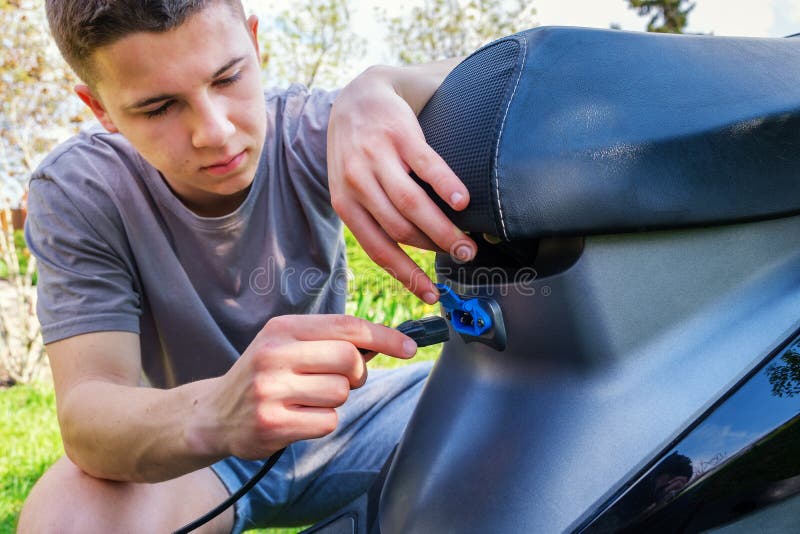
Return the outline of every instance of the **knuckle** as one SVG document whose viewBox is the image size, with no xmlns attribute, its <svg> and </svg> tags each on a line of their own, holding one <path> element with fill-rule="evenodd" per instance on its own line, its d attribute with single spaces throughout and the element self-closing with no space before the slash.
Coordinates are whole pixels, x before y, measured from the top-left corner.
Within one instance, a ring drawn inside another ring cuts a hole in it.
<svg viewBox="0 0 800 534">
<path fill-rule="evenodd" d="M 337 429 L 338 423 L 338 416 L 335 410 L 331 409 L 321 422 L 320 427 L 323 436 L 331 433 Z"/>
<path fill-rule="evenodd" d="M 380 150 L 376 144 L 369 143 L 365 143 L 360 146 L 361 151 L 369 160 L 375 160 L 379 159 L 380 155 Z"/>
<path fill-rule="evenodd" d="M 331 365 L 333 365 L 337 372 L 341 372 L 348 365 L 347 358 L 344 351 L 339 349 L 332 351 L 327 355 Z"/>
<path fill-rule="evenodd" d="M 397 193 L 394 199 L 394 203 L 397 209 L 402 213 L 407 213 L 415 208 L 418 204 L 415 192 L 404 188 Z"/>
<path fill-rule="evenodd" d="M 417 236 L 417 229 L 409 223 L 404 220 L 402 223 L 394 224 L 387 230 L 390 236 L 396 241 L 402 243 L 409 244 L 415 240 Z"/>
<path fill-rule="evenodd" d="M 267 338 L 260 341 L 253 352 L 250 364 L 254 373 L 267 373 L 275 368 L 276 361 L 279 356 L 279 347 L 283 344 L 275 339 Z"/>
<path fill-rule="evenodd" d="M 355 359 L 360 356 L 354 348 L 353 343 L 347 342 L 341 342 L 341 350 L 337 351 L 335 356 L 337 365 L 343 370 L 352 369 L 355 363 Z"/>
<path fill-rule="evenodd" d="M 279 315 L 271 318 L 266 324 L 265 328 L 269 330 L 273 330 L 277 332 L 285 332 L 290 326 L 292 322 L 292 316 L 286 315 Z"/>
<path fill-rule="evenodd" d="M 385 268 L 391 264 L 392 256 L 391 252 L 382 247 L 383 248 L 378 248 L 367 251 L 370 258 L 377 264 Z"/>
<path fill-rule="evenodd" d="M 363 322 L 351 315 L 336 315 L 334 318 L 334 325 L 337 331 L 338 331 L 347 338 L 351 338 L 356 336 L 362 332 L 364 328 Z"/>
<path fill-rule="evenodd" d="M 332 192 L 331 197 L 331 204 L 334 209 L 337 213 L 341 211 L 347 211 L 344 209 L 347 203 L 347 202 L 343 195 L 338 194 Z"/>
<path fill-rule="evenodd" d="M 350 383 L 346 377 L 342 377 L 337 382 L 333 389 L 333 400 L 339 405 L 344 404 L 347 400 L 349 396 L 350 388 Z"/>
<path fill-rule="evenodd" d="M 358 172 L 356 166 L 348 162 L 344 162 L 342 169 L 342 177 L 345 182 L 350 183 L 357 181 Z M 360 147 L 361 151 L 366 151 L 367 149 L 363 147 Z"/>
<path fill-rule="evenodd" d="M 259 401 L 281 398 L 285 392 L 285 387 L 271 376 L 263 374 L 257 374 L 254 378 L 252 387 L 255 398 Z"/>
<path fill-rule="evenodd" d="M 279 410 L 272 405 L 260 405 L 256 412 L 256 423 L 261 431 L 266 434 L 270 434 L 282 428 L 283 424 L 281 415 Z"/>
<path fill-rule="evenodd" d="M 355 381 L 352 383 L 351 388 L 356 389 L 362 387 L 366 383 L 368 376 L 368 370 L 366 365 L 364 365 L 362 360 L 362 366 L 361 364 L 359 373 L 356 377 Z"/>
<path fill-rule="evenodd" d="M 429 168 L 433 163 L 428 153 L 424 151 L 416 151 L 410 158 L 410 163 L 413 169 L 417 169 L 421 172 L 428 174 Z"/>
<path fill-rule="evenodd" d="M 357 217 L 355 216 L 360 206 L 349 197 L 345 195 L 341 195 L 331 199 L 331 205 L 334 210 L 339 216 L 342 221 L 349 227 L 356 225 L 359 221 Z"/>
<path fill-rule="evenodd" d="M 402 128 L 400 124 L 395 120 L 385 120 L 380 127 L 380 134 L 386 138 L 393 139 L 397 137 L 400 132 L 402 132 Z"/>
<path fill-rule="evenodd" d="M 448 184 L 448 177 L 437 168 L 429 173 L 427 182 L 432 186 L 434 190 L 439 191 Z"/>
</svg>

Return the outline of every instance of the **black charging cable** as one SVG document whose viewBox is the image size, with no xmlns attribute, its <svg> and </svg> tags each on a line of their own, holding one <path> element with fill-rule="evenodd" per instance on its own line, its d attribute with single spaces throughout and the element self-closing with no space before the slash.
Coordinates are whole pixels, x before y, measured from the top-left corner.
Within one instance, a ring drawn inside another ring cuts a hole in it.
<svg viewBox="0 0 800 534">
<path fill-rule="evenodd" d="M 421 347 L 441 343 L 449 339 L 449 326 L 444 318 L 437 316 L 432 316 L 417 320 L 410 320 L 398 325 L 397 330 L 413 339 Z M 238 490 L 227 499 L 212 510 L 196 520 L 173 532 L 173 534 L 187 534 L 213 519 L 238 500 L 266 475 L 279 459 L 285 450 L 285 448 L 278 451 L 268 458 L 260 470 Z"/>
<path fill-rule="evenodd" d="M 220 514 L 239 499 L 266 475 L 279 459 L 286 449 L 283 448 L 272 455 L 267 459 L 260 470 L 238 490 L 219 505 L 201 517 L 173 532 L 173 534 L 186 534 L 193 531 L 211 520 Z"/>
</svg>

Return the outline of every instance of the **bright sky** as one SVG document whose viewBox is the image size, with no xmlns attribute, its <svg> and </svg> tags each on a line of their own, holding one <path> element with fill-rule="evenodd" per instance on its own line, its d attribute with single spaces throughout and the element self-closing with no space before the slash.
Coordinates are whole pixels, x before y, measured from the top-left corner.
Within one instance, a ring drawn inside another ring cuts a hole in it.
<svg viewBox="0 0 800 534">
<path fill-rule="evenodd" d="M 695 0 L 696 6 L 690 15 L 688 31 L 724 35 L 763 37 L 779 37 L 800 32 L 800 0 Z M 614 22 L 625 30 L 644 31 L 648 19 L 639 16 L 629 8 L 627 0 L 531 0 L 536 8 L 539 25 L 562 25 L 607 28 Z M 351 0 L 353 24 L 353 30 L 367 40 L 367 55 L 355 64 L 353 75 L 374 63 L 397 63 L 386 44 L 385 29 L 375 16 L 375 9 L 385 9 L 391 16 L 400 15 L 421 4 L 423 0 Z M 262 17 L 270 12 L 271 6 L 284 5 L 280 0 L 245 0 L 245 5 Z"/>
<path fill-rule="evenodd" d="M 695 0 L 696 6 L 689 16 L 688 32 L 713 33 L 717 35 L 768 37 L 777 37 L 800 32 L 800 0 L 753 0 L 749 1 L 713 0 Z M 637 15 L 635 11 L 628 8 L 628 2 L 624 0 L 534 0 L 534 4 L 537 8 L 541 25 L 574 25 L 594 27 L 608 27 L 611 22 L 619 23 L 622 28 L 628 30 L 644 30 L 647 19 Z"/>
</svg>

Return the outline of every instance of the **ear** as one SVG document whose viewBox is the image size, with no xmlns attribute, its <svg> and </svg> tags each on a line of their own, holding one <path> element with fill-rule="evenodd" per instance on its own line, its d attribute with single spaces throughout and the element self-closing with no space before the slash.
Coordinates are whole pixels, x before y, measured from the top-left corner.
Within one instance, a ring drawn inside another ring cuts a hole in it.
<svg viewBox="0 0 800 534">
<path fill-rule="evenodd" d="M 260 60 L 260 53 L 258 41 L 258 17 L 255 15 L 250 15 L 247 20 L 247 26 L 249 30 L 256 52 L 257 58 L 258 56 Z"/>
<path fill-rule="evenodd" d="M 90 109 L 95 116 L 105 129 L 111 133 L 117 133 L 118 130 L 109 116 L 100 100 L 87 85 L 81 84 L 75 86 L 74 90 L 77 95 Z"/>
</svg>

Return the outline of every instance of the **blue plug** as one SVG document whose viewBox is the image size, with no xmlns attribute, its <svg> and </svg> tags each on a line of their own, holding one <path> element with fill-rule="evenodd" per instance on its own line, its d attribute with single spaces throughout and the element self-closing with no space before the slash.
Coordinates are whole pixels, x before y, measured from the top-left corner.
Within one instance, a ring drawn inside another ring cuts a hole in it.
<svg viewBox="0 0 800 534">
<path fill-rule="evenodd" d="M 452 326 L 457 333 L 477 338 L 492 328 L 493 324 L 492 317 L 483 308 L 477 298 L 465 299 L 460 298 L 451 288 L 443 284 L 435 284 L 440 293 L 440 303 L 446 314 L 451 321 Z"/>
</svg>

